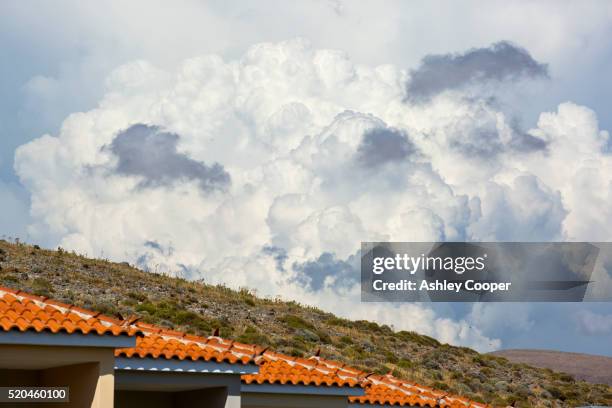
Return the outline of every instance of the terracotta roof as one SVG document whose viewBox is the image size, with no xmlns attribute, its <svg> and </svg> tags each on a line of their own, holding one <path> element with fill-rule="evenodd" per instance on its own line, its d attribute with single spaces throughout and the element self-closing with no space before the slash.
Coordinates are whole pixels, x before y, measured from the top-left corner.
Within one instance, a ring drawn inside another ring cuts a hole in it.
<svg viewBox="0 0 612 408">
<path fill-rule="evenodd" d="M 325 386 L 359 386 L 365 389 L 365 397 L 350 397 L 350 402 L 364 405 L 375 404 L 395 406 L 404 406 L 466 408 L 486 407 L 486 405 L 475 402 L 424 386 L 401 380 L 389 374 L 384 376 L 374 375 L 361 371 L 342 363 L 323 359 L 319 357 L 301 358 L 295 358 L 282 354 L 266 350 L 258 361 L 260 368 L 259 374 L 252 374 L 242 375 L 241 380 L 247 384 L 281 384 Z"/>
<path fill-rule="evenodd" d="M 451 408 L 481 408 L 488 407 L 487 405 L 475 402 L 465 398 L 451 395 L 445 392 L 399 379 L 389 374 L 383 376 L 373 375 L 367 376 L 366 395 L 362 397 L 349 397 L 350 403 L 367 404 L 375 404 L 395 406 L 409 406 Z"/>
<path fill-rule="evenodd" d="M 140 358 L 161 358 L 183 360 L 188 359 L 194 361 L 198 360 L 231 363 L 231 364 L 240 363 L 245 364 L 254 363 L 257 356 L 264 348 L 223 339 L 215 336 L 207 337 L 200 337 L 162 328 L 158 326 L 142 323 L 136 323 L 132 326 L 143 332 L 145 337 L 137 339 L 136 346 L 131 348 L 121 348 L 115 350 L 115 357 Z"/>
<path fill-rule="evenodd" d="M 451 408 L 486 407 L 486 405 L 475 402 L 424 386 L 401 380 L 389 374 L 384 376 L 374 375 L 356 369 L 345 364 L 323 359 L 319 357 L 301 358 L 295 358 L 282 354 L 266 350 L 258 361 L 260 368 L 259 374 L 252 374 L 242 375 L 241 380 L 247 384 L 282 384 L 321 386 L 359 386 L 365 389 L 365 397 L 350 397 L 350 402 L 364 405 L 375 404 L 395 406 L 407 406 Z"/>
<path fill-rule="evenodd" d="M 419 406 L 423 407 L 428 406 L 435 407 L 437 404 L 435 400 L 427 397 L 416 395 L 406 395 L 403 391 L 392 388 L 386 385 L 381 384 L 373 385 L 373 384 L 366 388 L 366 395 L 362 397 L 351 397 L 349 401 L 353 403 L 370 404 L 390 405 L 401 406 Z"/>
<path fill-rule="evenodd" d="M 94 312 L 58 302 L 50 299 L 29 294 L 21 291 L 0 287 L 0 330 L 7 332 L 12 331 L 24 332 L 29 331 L 74 334 L 72 333 L 106 335 L 126 335 L 130 336 L 140 334 L 140 330 L 134 327 L 123 325 L 121 321 L 105 316 L 98 312 Z"/>
<path fill-rule="evenodd" d="M 295 358 L 282 354 L 269 351 L 266 351 L 259 360 L 260 369 L 258 374 L 242 375 L 242 381 L 247 384 L 251 384 L 255 383 L 260 384 L 266 383 L 273 384 L 285 384 L 313 386 L 345 386 L 354 387 L 360 385 L 365 373 L 346 366 L 342 364 L 324 360 L 317 357 L 312 357 L 308 359 L 299 358 Z"/>
</svg>

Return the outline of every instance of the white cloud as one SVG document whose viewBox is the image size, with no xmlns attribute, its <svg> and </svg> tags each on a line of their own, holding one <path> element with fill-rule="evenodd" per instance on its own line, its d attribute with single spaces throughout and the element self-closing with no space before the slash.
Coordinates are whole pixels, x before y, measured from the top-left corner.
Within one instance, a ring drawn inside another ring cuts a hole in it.
<svg viewBox="0 0 612 408">
<path fill-rule="evenodd" d="M 346 316 L 374 319 L 434 336 L 444 341 L 490 350 L 500 346 L 499 340 L 486 337 L 478 326 L 439 317 L 431 309 L 418 305 L 362 305 L 356 284 L 346 284 L 341 302 L 328 285 L 316 293 L 297 286 L 291 264 L 316 259 L 326 251 L 343 260 L 357 251 L 361 240 L 464 240 L 590 238 L 582 225 L 597 218 L 610 220 L 612 215 L 604 206 L 584 213 L 578 201 L 586 187 L 573 176 L 588 170 L 595 186 L 604 187 L 611 159 L 600 152 L 609 135 L 599 131 L 595 115 L 586 108 L 563 103 L 558 112 L 542 114 L 539 124 L 530 134 L 547 142 L 547 150 L 518 151 L 510 145 L 516 131 L 505 115 L 479 100 L 467 100 L 460 94 L 441 95 L 428 105 L 404 103 L 407 72 L 392 65 L 374 67 L 353 63 L 345 53 L 316 49 L 300 39 L 278 43 L 253 45 L 240 59 L 227 61 L 214 54 L 188 59 L 175 69 L 163 69 L 141 60 L 117 68 L 106 81 L 107 91 L 96 109 L 67 117 L 57 137 L 44 136 L 18 148 L 15 170 L 32 195 L 33 236 L 58 238 L 59 245 L 92 255 L 131 260 L 151 269 L 203 278 L 208 281 L 257 288 L 262 295 L 282 295 L 326 308 Z M 227 188 L 203 191 L 194 178 L 163 178 L 164 183 L 143 183 L 139 175 L 117 171 L 118 160 L 110 146 L 119 133 L 139 123 L 155 126 L 180 135 L 171 153 L 186 162 L 220 163 L 231 179 Z M 377 157 L 375 166 L 358 159 L 364 135 L 372 131 L 393 133 L 394 143 L 411 143 L 399 160 L 397 154 Z M 471 148 L 494 142 L 494 158 L 484 164 Z M 283 250 L 287 256 L 285 271 L 263 249 L 267 244 Z M 612 238 L 611 222 L 600 222 L 599 229 L 602 239 Z M 575 149 L 576 137 L 589 141 L 582 150 Z M 606 201 L 609 190 L 589 193 Z M 555 171 L 561 166 L 567 174 Z"/>
<path fill-rule="evenodd" d="M 485 333 L 489 335 L 492 333 L 498 333 L 504 330 L 518 332 L 526 332 L 533 328 L 535 323 L 530 316 L 532 305 L 525 303 L 514 303 L 510 305 L 502 303 L 476 303 L 473 307 L 470 313 L 466 319 L 473 325 L 485 328 Z"/>
<path fill-rule="evenodd" d="M 530 174 L 517 176 L 509 184 L 485 183 L 484 194 L 480 197 L 482 216 L 470 227 L 470 231 L 484 241 L 530 241 L 541 242 L 562 240 L 563 236 L 562 225 L 567 213 L 563 206 L 561 195 L 543 184 L 536 176 Z"/>
<path fill-rule="evenodd" d="M 587 310 L 582 310 L 582 311 L 575 313 L 573 317 L 575 322 L 583 332 L 589 335 L 599 335 L 612 333 L 612 314 L 601 314 Z"/>
</svg>

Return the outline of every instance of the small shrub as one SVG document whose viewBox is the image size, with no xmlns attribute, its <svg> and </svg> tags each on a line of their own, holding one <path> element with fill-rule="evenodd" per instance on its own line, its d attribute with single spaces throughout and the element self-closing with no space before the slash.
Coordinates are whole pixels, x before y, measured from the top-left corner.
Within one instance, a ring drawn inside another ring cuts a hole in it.
<svg viewBox="0 0 612 408">
<path fill-rule="evenodd" d="M 50 282 L 45 279 L 41 278 L 36 278 L 32 281 L 31 286 L 34 294 L 42 296 L 50 297 L 54 291 L 53 286 Z"/>
<path fill-rule="evenodd" d="M 563 393 L 560 389 L 553 386 L 551 387 L 545 387 L 545 388 L 550 394 L 554 399 L 563 399 L 564 397 Z"/>
<path fill-rule="evenodd" d="M 331 338 L 325 331 L 321 330 L 316 330 L 315 332 L 318 337 L 319 337 L 319 341 L 322 343 L 328 344 L 332 343 Z"/>
<path fill-rule="evenodd" d="M 16 283 L 20 282 L 20 279 L 16 276 L 12 274 L 7 274 L 3 276 L 2 277 L 2 281 L 5 282 Z"/>
<path fill-rule="evenodd" d="M 320 338 L 317 334 L 310 330 L 306 329 L 298 329 L 296 332 L 296 337 L 304 341 L 305 342 L 319 342 Z"/>
<path fill-rule="evenodd" d="M 288 353 L 290 356 L 297 357 L 304 357 L 304 352 L 298 349 L 292 348 L 293 349 L 289 349 Z"/>
<path fill-rule="evenodd" d="M 267 346 L 271 344 L 270 340 L 266 335 L 259 332 L 256 328 L 252 326 L 248 326 L 242 334 L 235 339 L 239 342 L 250 344 L 256 344 L 264 346 Z"/>
<path fill-rule="evenodd" d="M 109 316 L 115 315 L 118 311 L 118 310 L 114 305 L 109 302 L 100 302 L 92 305 L 92 309 L 106 315 L 111 315 Z"/>
<path fill-rule="evenodd" d="M 401 331 L 395 334 L 397 336 L 401 339 L 405 341 L 413 342 L 425 346 L 440 346 L 440 343 L 435 339 L 431 337 L 424 335 L 420 335 L 414 332 L 406 331 Z"/>
<path fill-rule="evenodd" d="M 349 328 L 353 326 L 349 320 L 336 317 L 332 317 L 324 321 L 329 325 L 345 327 Z"/>
<path fill-rule="evenodd" d="M 351 337 L 345 335 L 339 338 L 339 342 L 343 344 L 353 344 L 353 341 Z"/>
<path fill-rule="evenodd" d="M 392 363 L 397 363 L 399 359 L 398 358 L 393 352 L 389 351 L 384 351 L 385 358 L 387 362 Z"/>
<path fill-rule="evenodd" d="M 495 384 L 495 388 L 500 391 L 506 391 L 508 388 L 508 382 L 504 381 L 497 381 Z"/>
<path fill-rule="evenodd" d="M 292 315 L 286 315 L 278 319 L 289 327 L 295 329 L 303 329 L 314 330 L 315 328 L 313 325 L 298 316 Z"/>
<path fill-rule="evenodd" d="M 413 368 L 415 365 L 412 361 L 405 359 L 400 359 L 397 363 L 397 364 L 400 368 L 407 369 Z"/>
<path fill-rule="evenodd" d="M 250 306 L 254 306 L 256 305 L 255 300 L 255 296 L 246 288 L 241 288 L 239 292 L 239 296 L 243 303 L 244 303 Z"/>
<path fill-rule="evenodd" d="M 177 323 L 181 325 L 186 325 L 198 320 L 200 317 L 199 315 L 191 311 L 182 310 L 182 311 L 177 311 L 173 320 Z"/>
<path fill-rule="evenodd" d="M 136 310 L 140 312 L 145 312 L 151 315 L 152 317 L 155 313 L 155 305 L 152 303 L 148 302 L 144 302 L 136 307 Z"/>
<path fill-rule="evenodd" d="M 507 399 L 503 398 L 504 397 L 496 396 L 491 402 L 492 405 L 502 407 L 507 406 L 510 404 Z"/>
<path fill-rule="evenodd" d="M 557 377 L 560 381 L 573 383 L 573 382 L 577 381 L 575 379 L 572 375 L 565 373 L 558 373 Z"/>
<path fill-rule="evenodd" d="M 450 387 L 444 382 L 436 381 L 435 383 L 434 381 L 433 387 L 441 390 L 448 391 Z"/>
</svg>

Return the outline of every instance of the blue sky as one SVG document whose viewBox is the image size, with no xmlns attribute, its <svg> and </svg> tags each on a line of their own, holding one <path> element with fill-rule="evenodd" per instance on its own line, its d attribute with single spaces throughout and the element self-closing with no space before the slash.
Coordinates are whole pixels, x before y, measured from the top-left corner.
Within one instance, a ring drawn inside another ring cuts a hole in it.
<svg viewBox="0 0 612 408">
<path fill-rule="evenodd" d="M 487 350 L 498 348 L 550 348 L 612 355 L 612 308 L 609 304 L 359 305 L 349 265 L 361 240 L 612 240 L 610 143 L 612 90 L 612 5 L 608 2 L 422 2 L 368 1 L 356 3 L 338 0 L 306 2 L 180 1 L 171 8 L 158 2 L 109 2 L 105 5 L 70 1 L 36 4 L 12 1 L 0 4 L 0 200 L 5 217 L 0 219 L 1 235 L 135 263 L 147 268 L 257 289 L 262 295 L 292 298 L 352 317 L 365 317 L 430 334 L 443 340 Z"/>
</svg>

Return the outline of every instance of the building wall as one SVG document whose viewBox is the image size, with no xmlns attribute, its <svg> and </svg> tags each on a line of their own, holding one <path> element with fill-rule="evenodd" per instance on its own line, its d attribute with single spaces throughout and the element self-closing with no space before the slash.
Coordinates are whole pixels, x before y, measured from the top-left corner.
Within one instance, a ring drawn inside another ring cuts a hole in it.
<svg viewBox="0 0 612 408">
<path fill-rule="evenodd" d="M 105 405 L 99 405 L 104 396 L 100 395 L 96 396 L 96 391 L 100 377 L 100 364 L 96 362 L 92 362 L 52 368 L 41 371 L 41 386 L 64 386 L 68 385 L 70 388 L 69 396 L 70 402 L 67 404 L 59 404 L 56 406 L 67 407 L 105 407 Z"/>
<path fill-rule="evenodd" d="M 0 386 L 26 386 L 36 384 L 40 384 L 41 378 L 40 380 L 41 372 L 38 370 L 24 370 L 4 369 L 0 368 Z"/>
<path fill-rule="evenodd" d="M 173 394 L 166 392 L 138 391 L 115 391 L 115 407 L 118 408 L 141 407 L 139 406 L 150 408 L 168 408 L 173 406 Z"/>
<path fill-rule="evenodd" d="M 283 394 L 251 393 L 242 393 L 242 408 L 348 408 L 348 398 L 345 396 L 327 396 L 305 395 L 295 394 L 291 395 Z"/>
<path fill-rule="evenodd" d="M 152 408 L 195 408 L 199 407 L 206 408 L 240 408 L 239 404 L 235 406 L 227 405 L 228 399 L 228 393 L 226 388 L 209 388 L 205 389 L 177 392 L 128 391 L 122 390 L 116 391 L 115 398 L 115 408 L 143 407 Z"/>
<path fill-rule="evenodd" d="M 56 404 L 46 403 L 44 407 L 87 408 L 112 408 L 114 397 L 114 360 L 113 349 L 106 348 L 14 345 L 0 345 L 0 384 L 6 386 L 16 385 L 23 386 L 70 386 L 70 403 Z M 26 404 L 18 404 L 22 408 L 26 408 Z M 40 407 L 40 403 L 34 406 Z"/>
<path fill-rule="evenodd" d="M 240 384 L 240 375 L 201 373 L 159 372 L 124 371 L 118 369 L 115 376 L 116 382 L 115 398 L 116 402 L 115 408 L 125 408 L 141 406 L 160 408 L 204 407 L 209 408 L 241 408 Z M 152 401 L 151 405 L 141 401 Z"/>
</svg>

